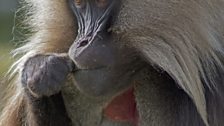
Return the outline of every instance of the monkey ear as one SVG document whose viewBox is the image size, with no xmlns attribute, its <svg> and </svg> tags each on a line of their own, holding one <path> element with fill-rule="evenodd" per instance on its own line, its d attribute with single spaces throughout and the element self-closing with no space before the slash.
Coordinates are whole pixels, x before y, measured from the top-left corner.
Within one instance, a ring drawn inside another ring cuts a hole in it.
<svg viewBox="0 0 224 126">
<path fill-rule="evenodd" d="M 197 56 L 197 54 L 191 54 L 192 50 L 191 50 L 187 47 L 183 47 L 186 45 L 182 45 L 181 49 L 177 49 L 173 48 L 170 44 L 166 42 L 162 39 L 161 38 L 157 38 L 153 39 L 148 37 L 136 37 L 134 43 L 136 47 L 147 61 L 150 64 L 157 66 L 168 73 L 173 79 L 179 87 L 183 89 L 189 96 L 192 99 L 196 106 L 205 123 L 207 123 L 207 116 L 206 103 L 204 91 L 204 87 L 201 81 L 200 76 L 199 69 L 197 65 L 194 61 L 198 61 L 199 60 Z"/>
</svg>

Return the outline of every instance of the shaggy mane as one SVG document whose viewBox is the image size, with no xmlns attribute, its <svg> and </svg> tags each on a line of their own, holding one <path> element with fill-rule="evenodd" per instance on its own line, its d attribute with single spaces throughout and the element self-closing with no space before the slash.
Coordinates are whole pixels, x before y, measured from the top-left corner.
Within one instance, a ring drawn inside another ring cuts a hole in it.
<svg viewBox="0 0 224 126">
<path fill-rule="evenodd" d="M 168 25 L 161 21 L 159 28 L 163 29 L 162 31 L 157 28 L 152 27 L 142 26 L 145 29 L 151 30 L 154 37 L 143 37 L 135 33 L 133 28 L 129 32 L 133 30 L 133 34 L 125 34 L 128 36 L 136 36 L 131 40 L 136 48 L 140 49 L 143 56 L 150 64 L 158 66 L 165 71 L 176 81 L 177 85 L 181 88 L 190 96 L 194 103 L 203 120 L 207 126 L 215 126 L 216 116 L 220 116 L 224 117 L 224 36 L 224 2 L 221 0 L 188 0 L 195 4 L 187 10 L 180 10 L 180 13 L 186 16 L 180 21 L 172 22 L 172 25 Z M 30 57 L 38 53 L 58 53 L 67 52 L 74 39 L 76 32 L 76 26 L 72 15 L 65 0 L 43 0 L 24 0 L 23 4 L 30 9 L 26 13 L 24 23 L 29 26 L 28 29 L 32 29 L 32 36 L 26 39 L 27 43 L 13 52 L 14 55 L 23 55 L 16 63 L 12 65 L 11 72 L 14 75 L 19 78 L 19 74 L 24 62 Z M 21 98 L 23 94 L 19 85 L 20 80 L 13 79 L 17 81 L 9 85 L 14 85 L 18 91 L 16 91 L 12 99 L 8 101 L 9 105 L 4 110 L 0 118 L 0 126 L 4 126 L 5 122 L 11 122 L 7 119 L 14 114 L 19 112 L 18 108 L 14 108 L 11 113 L 8 113 L 8 109 L 15 105 L 16 103 L 21 104 L 23 100 Z M 194 8 L 198 8 L 196 15 L 194 10 Z M 18 118 L 17 116 L 13 116 L 14 118 Z"/>
</svg>

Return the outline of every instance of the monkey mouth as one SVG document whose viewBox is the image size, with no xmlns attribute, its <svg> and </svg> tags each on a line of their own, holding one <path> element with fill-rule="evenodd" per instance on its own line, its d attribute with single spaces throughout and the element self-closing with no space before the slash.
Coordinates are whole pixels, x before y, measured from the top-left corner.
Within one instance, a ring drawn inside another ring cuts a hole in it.
<svg viewBox="0 0 224 126">
<path fill-rule="evenodd" d="M 82 68 L 76 67 L 74 64 L 72 68 L 72 73 L 74 73 L 78 71 L 92 71 L 104 69 L 109 68 L 105 66 L 91 67 L 93 68 L 86 67 Z"/>
<path fill-rule="evenodd" d="M 103 112 L 105 117 L 111 120 L 118 122 L 126 122 L 132 124 L 133 126 L 137 126 L 138 124 L 139 118 L 139 114 L 137 108 L 137 106 L 134 93 L 134 87 L 130 88 L 121 94 L 117 96 L 104 108 L 104 112 Z"/>
<path fill-rule="evenodd" d="M 117 95 L 104 107 L 103 112 L 104 117 L 115 122 L 125 123 L 130 124 L 133 126 L 137 126 L 139 121 L 139 114 L 137 108 L 137 106 L 134 93 L 134 87 L 132 86 L 128 89 L 127 89 L 118 95 Z M 74 72 L 74 75 L 76 75 L 76 83 L 81 91 L 90 93 L 92 97 L 93 96 L 100 96 L 105 95 L 108 93 L 103 91 L 104 92 L 99 91 L 99 92 L 95 94 L 95 89 L 96 88 L 92 89 L 89 87 L 93 86 L 94 87 L 98 86 L 99 85 L 104 85 L 104 83 L 100 83 L 103 81 L 101 80 L 100 82 L 95 80 L 96 79 L 91 79 L 91 82 L 94 82 L 98 85 L 89 85 L 89 81 L 88 83 L 82 83 L 91 78 L 88 76 L 92 76 L 92 78 L 98 78 L 97 72 L 103 73 L 103 75 L 107 73 L 108 73 L 108 69 L 110 69 L 110 67 L 102 66 L 101 67 L 89 68 L 85 69 L 85 68 L 80 69 L 76 68 Z M 84 86 L 89 88 L 91 89 L 89 90 L 85 90 L 87 89 L 82 87 Z M 102 82 L 108 82 L 108 80 L 104 81 Z"/>
</svg>

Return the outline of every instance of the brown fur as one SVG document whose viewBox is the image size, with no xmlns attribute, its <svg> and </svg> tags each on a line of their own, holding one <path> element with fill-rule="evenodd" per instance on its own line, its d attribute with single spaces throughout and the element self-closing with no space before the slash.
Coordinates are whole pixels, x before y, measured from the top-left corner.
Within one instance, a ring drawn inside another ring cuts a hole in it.
<svg viewBox="0 0 224 126">
<path fill-rule="evenodd" d="M 68 6 L 66 2 L 62 0 L 49 1 L 41 0 L 35 1 L 37 0 L 31 0 L 27 1 L 22 1 L 26 6 L 31 7 L 29 13 L 33 16 L 27 16 L 25 21 L 24 21 L 35 34 L 27 38 L 28 43 L 22 47 L 15 50 L 15 56 L 18 53 L 26 53 L 12 66 L 11 77 L 13 77 L 18 74 L 21 69 L 24 62 L 30 57 L 38 53 L 47 53 L 56 52 L 58 53 L 67 51 L 72 43 L 75 36 L 75 29 L 73 17 L 69 10 Z M 0 126 L 20 126 L 27 120 L 21 120 L 24 113 L 24 111 L 20 111 L 21 106 L 25 105 L 24 98 L 22 90 L 23 90 L 20 86 L 20 80 L 18 76 L 16 80 L 10 83 L 9 87 L 16 90 L 8 90 L 13 92 L 10 99 L 7 99 L 7 103 L 5 108 L 3 110 L 0 121 Z M 56 11 L 52 11 L 53 8 Z M 43 6 L 39 5 L 43 4 Z M 31 47 L 36 47 L 34 48 Z"/>
<path fill-rule="evenodd" d="M 220 126 L 223 121 L 221 121 L 224 116 L 224 83 L 224 71 L 223 62 L 224 54 L 223 50 L 224 42 L 224 0 L 218 0 L 153 0 L 149 1 L 143 0 L 134 1 L 128 0 L 122 0 L 122 5 L 116 21 L 114 25 L 111 29 L 116 35 L 121 36 L 119 40 L 137 49 L 141 55 L 150 65 L 158 67 L 167 73 L 175 82 L 187 95 L 191 99 L 185 98 L 194 103 L 201 118 L 207 126 Z M 22 58 L 16 62 L 13 68 L 17 75 L 22 67 L 25 60 L 36 53 L 49 53 L 54 52 L 56 53 L 67 52 L 74 39 L 76 26 L 75 20 L 73 19 L 65 0 L 28 0 L 28 5 L 32 6 L 30 9 L 31 17 L 27 17 L 27 23 L 31 26 L 35 33 L 28 39 L 28 43 L 14 52 L 17 54 L 24 54 Z M 21 87 L 16 83 L 17 90 L 6 106 L 0 119 L 0 126 L 14 126 L 21 125 L 21 115 L 17 115 L 23 103 L 23 95 Z M 151 116 L 144 110 L 148 108 L 141 108 L 146 112 L 141 115 Z M 186 125 L 183 120 L 180 124 Z M 193 116 L 191 112 L 187 117 Z M 156 123 L 151 124 L 156 126 Z M 205 125 L 200 123 L 200 126 Z M 166 104 L 171 102 L 165 102 Z"/>
</svg>

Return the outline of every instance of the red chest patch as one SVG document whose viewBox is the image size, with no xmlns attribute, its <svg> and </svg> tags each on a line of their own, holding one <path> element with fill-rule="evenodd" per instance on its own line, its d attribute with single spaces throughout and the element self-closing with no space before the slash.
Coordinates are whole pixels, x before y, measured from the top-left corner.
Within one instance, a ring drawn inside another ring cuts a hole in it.
<svg viewBox="0 0 224 126">
<path fill-rule="evenodd" d="M 122 94 L 114 98 L 110 103 L 104 110 L 104 115 L 108 118 L 115 121 L 125 122 L 129 122 L 133 124 L 135 126 L 137 126 L 138 120 L 138 114 L 136 106 L 135 98 L 134 93 L 134 89 L 132 88 Z"/>
</svg>

